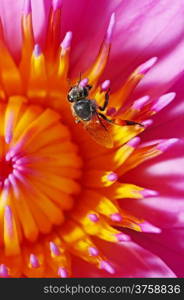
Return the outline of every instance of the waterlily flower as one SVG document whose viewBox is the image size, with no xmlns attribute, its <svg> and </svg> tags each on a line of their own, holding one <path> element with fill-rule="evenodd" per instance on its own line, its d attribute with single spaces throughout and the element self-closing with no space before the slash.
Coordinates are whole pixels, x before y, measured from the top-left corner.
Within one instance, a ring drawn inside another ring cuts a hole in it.
<svg viewBox="0 0 184 300">
<path fill-rule="evenodd" d="M 184 263 L 183 256 L 184 214 L 183 187 L 184 181 L 183 160 L 183 82 L 184 60 L 183 17 L 184 9 L 182 0 L 173 1 L 165 0 L 156 1 L 148 0 L 137 1 L 105 0 L 101 1 L 69 0 L 16 0 L 0 0 L 0 200 L 0 277 L 167 277 L 183 277 Z M 112 123 L 102 119 L 94 124 L 96 132 L 91 136 L 86 128 L 85 124 L 76 124 L 67 95 L 70 88 L 77 84 L 85 88 L 87 84 L 93 85 L 88 97 L 95 100 L 98 107 L 103 106 L 105 98 L 109 93 L 109 102 L 104 114 Z M 102 136 L 98 126 L 104 126 L 106 134 Z"/>
</svg>

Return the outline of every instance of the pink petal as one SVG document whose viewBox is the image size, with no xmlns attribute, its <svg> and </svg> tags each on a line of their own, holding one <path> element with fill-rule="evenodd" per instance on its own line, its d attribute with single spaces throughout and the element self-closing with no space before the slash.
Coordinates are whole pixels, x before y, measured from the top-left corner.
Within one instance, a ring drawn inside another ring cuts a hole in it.
<svg viewBox="0 0 184 300">
<path fill-rule="evenodd" d="M 167 265 L 156 255 L 148 251 L 136 244 L 132 242 L 128 242 L 127 245 L 117 245 L 109 243 L 102 241 L 95 241 L 98 245 L 101 250 L 106 256 L 108 260 L 112 265 L 116 272 L 112 275 L 104 271 L 96 270 L 92 265 L 92 268 L 89 264 L 85 263 L 78 259 L 75 259 L 74 268 L 74 272 L 73 276 L 76 277 L 130 277 L 175 277 L 175 275 Z"/>
<path fill-rule="evenodd" d="M 145 80 L 144 80 L 146 87 L 150 89 L 150 84 L 160 82 L 160 84 L 168 85 L 171 80 L 180 72 L 181 72 L 183 60 L 183 56 L 181 55 L 183 46 L 183 12 L 184 8 L 181 0 L 173 2 L 168 5 L 168 1 L 157 2 L 144 0 L 139 2 L 135 0 L 132 0 L 127 3 L 122 2 L 116 12 L 117 24 L 112 47 L 111 57 L 111 61 L 107 70 L 107 77 L 110 71 L 111 78 L 109 79 L 116 78 L 116 83 L 120 82 L 120 80 L 125 79 L 136 66 L 153 56 L 157 56 L 159 59 L 158 65 L 156 71 L 150 71 Z M 122 61 L 122 66 L 116 67 L 119 61 Z M 174 64 L 170 63 L 173 58 Z"/>
<path fill-rule="evenodd" d="M 175 229 L 171 229 L 163 230 L 161 234 L 157 235 L 153 234 L 135 234 L 133 231 L 131 235 L 133 240 L 146 249 L 159 256 L 173 271 L 178 277 L 184 277 L 184 261 L 183 257 L 184 249 L 184 243 L 182 242 L 184 239 L 184 228 L 179 228 Z"/>
<path fill-rule="evenodd" d="M 123 180 L 125 182 L 129 182 L 151 189 L 158 191 L 159 196 L 152 197 L 141 200 L 134 200 L 130 201 L 130 199 L 121 200 L 121 205 L 133 214 L 139 217 L 143 217 L 157 227 L 166 228 L 184 226 L 184 218 L 181 218 L 180 212 L 184 210 L 184 167 L 183 169 L 184 161 L 183 157 L 184 149 L 184 142 L 180 141 L 179 143 L 175 143 L 163 154 L 151 160 L 145 162 L 133 170 L 124 175 Z M 154 131 L 158 131 L 160 127 L 150 130 L 150 137 L 149 134 L 142 138 L 148 140 L 153 137 Z M 170 129 L 165 127 L 165 131 L 168 130 L 167 134 L 170 135 Z"/>
<path fill-rule="evenodd" d="M 4 29 L 7 43 L 11 51 L 14 55 L 17 60 L 20 57 L 21 41 L 21 18 L 24 8 L 24 0 L 18 0 L 14 1 L 10 0 L 0 0 L 0 16 L 2 19 Z M 43 42 L 46 29 L 46 18 L 48 15 L 48 5 L 50 2 L 50 0 L 39 0 L 35 1 L 31 0 L 31 5 L 33 13 L 33 24 L 36 43 L 38 40 L 41 45 Z"/>
</svg>

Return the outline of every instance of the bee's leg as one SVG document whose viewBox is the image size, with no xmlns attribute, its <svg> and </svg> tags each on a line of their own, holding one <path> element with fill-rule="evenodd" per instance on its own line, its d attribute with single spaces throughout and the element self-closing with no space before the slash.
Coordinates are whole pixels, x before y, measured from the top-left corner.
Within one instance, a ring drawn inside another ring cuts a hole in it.
<svg viewBox="0 0 184 300">
<path fill-rule="evenodd" d="M 97 114 L 99 115 L 105 120 L 116 125 L 121 125 L 119 126 L 127 125 L 131 126 L 132 125 L 138 125 L 142 127 L 143 127 L 145 126 L 140 123 L 134 121 L 128 120 L 123 120 L 119 119 L 113 120 L 112 118 L 112 120 L 107 118 L 104 114 L 100 113 Z"/>
<path fill-rule="evenodd" d="M 103 106 L 98 106 L 98 109 L 102 111 L 104 111 L 106 108 L 109 102 L 109 93 L 110 89 L 106 92 L 105 96 L 105 100 Z"/>
<path fill-rule="evenodd" d="M 125 121 L 125 125 L 131 125 L 129 126 L 134 125 L 138 125 L 142 127 L 144 127 L 144 125 L 138 122 L 133 121 L 129 120 L 123 120 L 124 123 Z"/>
<path fill-rule="evenodd" d="M 96 113 L 99 123 L 103 126 L 101 127 L 105 127 L 104 128 L 107 132 L 107 129 L 105 125 L 104 123 L 103 125 L 103 123 L 99 116 L 100 116 L 104 119 L 106 120 L 106 119 L 105 115 L 104 115 L 100 113 Z M 109 119 L 108 121 L 110 121 Z"/>
<path fill-rule="evenodd" d="M 109 119 L 103 114 L 99 112 L 98 111 L 98 115 L 108 122 L 113 123 L 114 123 L 114 120 Z"/>
</svg>

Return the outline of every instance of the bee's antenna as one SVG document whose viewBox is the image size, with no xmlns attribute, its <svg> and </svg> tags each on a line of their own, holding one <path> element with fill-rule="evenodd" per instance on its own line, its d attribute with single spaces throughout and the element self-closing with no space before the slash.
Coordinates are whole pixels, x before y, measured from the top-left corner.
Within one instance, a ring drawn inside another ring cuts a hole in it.
<svg viewBox="0 0 184 300">
<path fill-rule="evenodd" d="M 82 78 L 82 73 L 80 71 L 79 76 L 78 85 L 77 83 L 78 87 L 80 83 Z"/>
</svg>

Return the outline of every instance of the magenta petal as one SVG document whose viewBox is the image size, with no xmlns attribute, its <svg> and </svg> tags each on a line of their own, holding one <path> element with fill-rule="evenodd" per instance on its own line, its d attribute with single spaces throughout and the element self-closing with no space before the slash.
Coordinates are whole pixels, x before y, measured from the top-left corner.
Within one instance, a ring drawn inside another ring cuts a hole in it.
<svg viewBox="0 0 184 300">
<path fill-rule="evenodd" d="M 184 249 L 184 244 L 180 241 L 184 241 L 184 228 L 178 228 L 176 229 L 171 229 L 163 230 L 161 234 L 157 235 L 153 234 L 136 234 L 132 232 L 132 237 L 134 241 L 138 242 L 141 246 L 155 254 L 159 256 L 173 271 L 179 277 L 184 277 L 184 261 L 183 257 Z"/>
<path fill-rule="evenodd" d="M 106 256 L 108 260 L 112 265 L 114 272 L 113 276 L 104 271 L 96 270 L 93 266 L 89 268 L 89 264 L 85 263 L 78 259 L 75 259 L 74 268 L 74 277 L 129 277 L 147 277 L 175 277 L 174 273 L 167 265 L 167 264 L 156 255 L 147 250 L 140 246 L 132 242 L 127 242 L 127 244 L 117 245 L 109 243 L 102 241 L 96 241 L 98 244 L 98 248 L 100 248 Z"/>
</svg>

